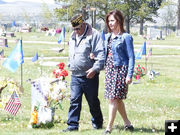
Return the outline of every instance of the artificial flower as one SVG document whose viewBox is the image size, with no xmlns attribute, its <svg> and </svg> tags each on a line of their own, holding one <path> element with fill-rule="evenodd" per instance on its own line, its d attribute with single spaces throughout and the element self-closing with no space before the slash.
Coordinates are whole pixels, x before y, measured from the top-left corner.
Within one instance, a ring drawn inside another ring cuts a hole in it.
<svg viewBox="0 0 180 135">
<path fill-rule="evenodd" d="M 134 78 L 138 80 L 145 75 L 146 70 L 143 66 L 141 67 L 140 65 L 136 65 L 138 66 L 135 68 L 134 74 Z"/>
<path fill-rule="evenodd" d="M 62 61 L 61 63 L 58 64 L 59 69 L 64 69 L 65 65 Z"/>
</svg>

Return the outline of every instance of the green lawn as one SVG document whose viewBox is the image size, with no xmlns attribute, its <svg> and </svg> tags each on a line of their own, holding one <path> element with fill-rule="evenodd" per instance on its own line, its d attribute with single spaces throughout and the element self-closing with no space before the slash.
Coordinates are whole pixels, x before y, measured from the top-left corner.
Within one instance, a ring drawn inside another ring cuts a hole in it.
<svg viewBox="0 0 180 135">
<path fill-rule="evenodd" d="M 128 115 L 136 130 L 132 133 L 130 132 L 125 132 L 123 129 L 123 122 L 119 114 L 117 116 L 115 121 L 113 130 L 112 135 L 120 134 L 123 135 L 147 135 L 151 134 L 158 135 L 164 135 L 164 126 L 165 120 L 176 120 L 180 119 L 180 108 L 179 104 L 180 98 L 180 91 L 179 93 L 180 86 L 179 82 L 180 78 L 180 71 L 179 73 L 180 66 L 179 57 L 150 57 L 147 63 L 148 70 L 152 69 L 160 73 L 160 76 L 155 77 L 153 81 L 149 80 L 147 75 L 142 78 L 139 84 L 133 84 L 129 86 L 129 91 L 127 99 L 125 101 L 126 106 Z M 27 128 L 28 123 L 30 119 L 31 113 L 31 86 L 26 80 L 30 78 L 35 79 L 41 76 L 40 68 L 39 64 L 41 60 L 41 57 L 38 62 L 35 63 L 31 62 L 31 59 L 25 59 L 23 66 L 23 85 L 25 90 L 21 98 L 22 106 L 16 117 L 12 117 L 12 116 L 8 114 L 2 109 L 0 113 L 0 134 L 5 135 L 15 135 L 13 134 L 22 135 L 36 135 L 40 134 L 47 135 L 61 134 L 72 135 L 99 135 L 103 134 L 108 120 L 108 101 L 104 99 L 104 71 L 101 72 L 100 77 L 99 97 L 104 118 L 104 122 L 103 129 L 99 130 L 93 130 L 90 121 L 91 117 L 87 103 L 85 99 L 83 99 L 83 104 L 81 114 L 80 124 L 80 128 L 78 132 L 67 133 L 63 133 L 62 130 L 68 126 L 62 122 L 56 123 L 52 128 L 48 129 L 31 129 Z M 44 57 L 54 57 L 68 56 L 67 51 L 64 53 L 59 53 L 50 49 L 58 47 L 58 44 L 37 44 L 35 43 L 31 44 L 23 43 L 23 51 L 25 57 L 32 57 L 37 50 L 40 55 L 44 54 Z M 37 33 L 38 34 L 32 33 L 18 34 L 18 32 L 16 38 L 10 38 L 7 40 L 14 40 L 19 37 L 23 35 L 23 41 L 31 40 L 48 41 L 57 42 L 57 37 L 44 37 L 45 34 Z M 7 70 L 4 67 L 0 66 L 0 77 L 8 77 L 12 78 L 20 83 L 20 66 L 16 73 L 12 73 Z M 173 45 L 180 46 L 180 39 L 173 37 L 168 37 L 166 40 L 151 41 L 153 45 Z M 175 48 L 169 49 L 165 49 L 153 48 L 153 55 L 180 55 L 179 50 Z M 65 123 L 67 121 L 67 117 L 69 106 L 69 99 L 67 99 L 62 102 L 63 110 L 56 110 L 56 115 L 60 116 Z M 58 67 L 42 66 L 42 74 L 51 76 L 53 68 L 54 69 Z M 5 48 L 5 56 L 9 55 L 16 43 L 9 43 L 10 48 Z M 134 37 L 134 44 L 143 44 L 144 39 L 140 37 Z M 67 59 L 56 59 L 48 60 L 44 59 L 43 61 L 63 62 L 67 63 Z M 144 57 L 142 59 L 136 61 L 136 65 L 139 64 L 145 66 Z M 69 84 L 70 80 L 70 75 L 66 79 Z M 2 64 L 3 60 L 0 60 L 0 64 Z M 66 49 L 68 49 L 67 45 Z"/>
</svg>

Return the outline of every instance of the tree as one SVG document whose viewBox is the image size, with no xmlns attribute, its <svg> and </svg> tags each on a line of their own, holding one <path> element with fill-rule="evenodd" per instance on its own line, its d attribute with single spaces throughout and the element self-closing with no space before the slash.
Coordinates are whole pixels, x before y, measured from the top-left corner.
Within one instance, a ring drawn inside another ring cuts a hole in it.
<svg viewBox="0 0 180 135">
<path fill-rule="evenodd" d="M 74 14 L 78 13 L 82 13 L 85 18 L 84 19 L 86 20 L 88 16 L 87 15 L 87 11 L 86 13 L 87 5 L 86 7 L 87 3 L 86 0 L 81 1 L 79 0 L 55 0 L 56 2 L 60 2 L 60 1 L 64 3 L 60 5 L 63 5 L 59 8 L 57 8 L 54 10 L 56 15 L 58 19 L 58 20 L 62 21 L 67 19 L 67 20 L 71 19 Z M 68 13 L 67 15 L 67 11 L 68 9 Z"/>
<path fill-rule="evenodd" d="M 88 19 L 90 16 L 92 19 L 92 26 L 95 27 L 96 22 L 96 18 L 99 19 L 101 19 L 105 21 L 105 17 L 108 12 L 114 9 L 118 9 L 122 11 L 125 18 L 125 22 L 126 30 L 129 34 L 130 32 L 130 24 L 134 22 L 140 22 L 139 15 L 141 15 L 141 18 L 142 24 L 147 20 L 153 19 L 152 18 L 152 14 L 157 14 L 157 9 L 159 9 L 159 6 L 162 1 L 163 0 L 54 0 L 64 2 L 69 4 L 68 8 L 69 12 L 69 17 L 71 18 L 74 13 L 82 12 L 85 17 L 85 19 Z M 56 9 L 55 12 L 59 20 L 65 19 L 66 9 L 60 8 L 58 9 Z M 148 9 L 148 12 L 144 11 L 146 12 L 146 14 L 142 14 L 144 8 Z M 93 7 L 96 10 L 92 10 Z M 139 10 L 139 14 L 138 12 Z"/>
<path fill-rule="evenodd" d="M 26 23 L 26 24 L 30 24 L 30 16 L 25 9 L 22 9 L 22 16 L 24 20 Z"/>
<path fill-rule="evenodd" d="M 122 11 L 125 18 L 125 24 L 126 30 L 129 34 L 130 32 L 130 25 L 132 22 L 132 21 L 136 14 L 136 12 L 138 9 L 138 0 L 121 0 L 119 3 L 119 0 L 116 0 L 114 4 L 115 4 L 115 8 L 120 10 Z"/>
<path fill-rule="evenodd" d="M 51 22 L 53 15 L 51 11 L 49 9 L 48 5 L 44 2 L 43 2 L 41 7 L 42 9 L 42 16 L 44 20 L 44 22 L 48 24 L 48 23 L 52 23 Z"/>
<path fill-rule="evenodd" d="M 178 13 L 178 17 L 177 20 L 178 18 L 177 25 L 177 29 L 180 30 L 180 0 L 178 0 L 178 11 L 177 15 Z"/>
<path fill-rule="evenodd" d="M 141 0 L 137 3 L 140 3 L 137 5 L 139 5 L 138 9 L 134 18 L 136 23 L 140 23 L 140 30 L 139 34 L 142 35 L 143 35 L 143 25 L 146 21 L 155 22 L 155 20 L 153 20 L 153 17 L 157 17 L 158 15 L 158 9 L 160 9 L 161 5 L 163 0 Z"/>
<path fill-rule="evenodd" d="M 172 29 L 173 27 L 176 28 L 174 27 L 176 23 L 176 15 L 177 17 L 176 10 L 176 4 L 174 2 L 170 1 L 166 1 L 166 2 L 163 7 L 164 7 L 164 11 L 161 13 L 160 17 L 164 26 L 165 26 L 166 30 L 166 36 L 168 33 L 168 29 Z"/>
</svg>

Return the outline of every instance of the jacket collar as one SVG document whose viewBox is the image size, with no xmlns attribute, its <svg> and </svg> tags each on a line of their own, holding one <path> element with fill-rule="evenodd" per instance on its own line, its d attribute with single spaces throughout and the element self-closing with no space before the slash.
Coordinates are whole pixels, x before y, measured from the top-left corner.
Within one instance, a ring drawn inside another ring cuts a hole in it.
<svg viewBox="0 0 180 135">
<path fill-rule="evenodd" d="M 110 36 L 111 38 L 112 33 L 113 32 L 109 33 L 106 35 L 106 39 L 109 40 Z M 115 36 L 118 38 L 122 37 L 122 35 L 118 34 Z"/>
<path fill-rule="evenodd" d="M 85 35 L 84 34 L 84 38 L 90 35 L 92 35 L 92 29 L 91 25 L 87 24 L 89 23 L 84 23 L 87 25 L 87 31 Z M 76 36 L 75 32 L 73 32 L 71 36 L 72 39 L 75 40 Z"/>
</svg>

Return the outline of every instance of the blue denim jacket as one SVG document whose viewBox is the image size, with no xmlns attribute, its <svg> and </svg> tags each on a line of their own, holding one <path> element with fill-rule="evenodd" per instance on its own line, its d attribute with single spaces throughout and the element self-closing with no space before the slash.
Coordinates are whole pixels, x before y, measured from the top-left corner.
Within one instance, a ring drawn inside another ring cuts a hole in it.
<svg viewBox="0 0 180 135">
<path fill-rule="evenodd" d="M 134 70 L 135 59 L 133 43 L 133 39 L 131 35 L 127 33 L 123 33 L 122 35 L 118 34 L 112 41 L 112 53 L 114 66 L 120 66 L 124 65 L 128 66 L 128 72 L 127 76 L 130 78 L 132 78 Z M 107 35 L 106 33 L 106 38 L 104 44 L 105 42 L 105 50 L 106 56 L 108 55 L 107 52 L 107 48 L 108 42 L 110 38 L 112 33 L 108 33 Z"/>
</svg>

